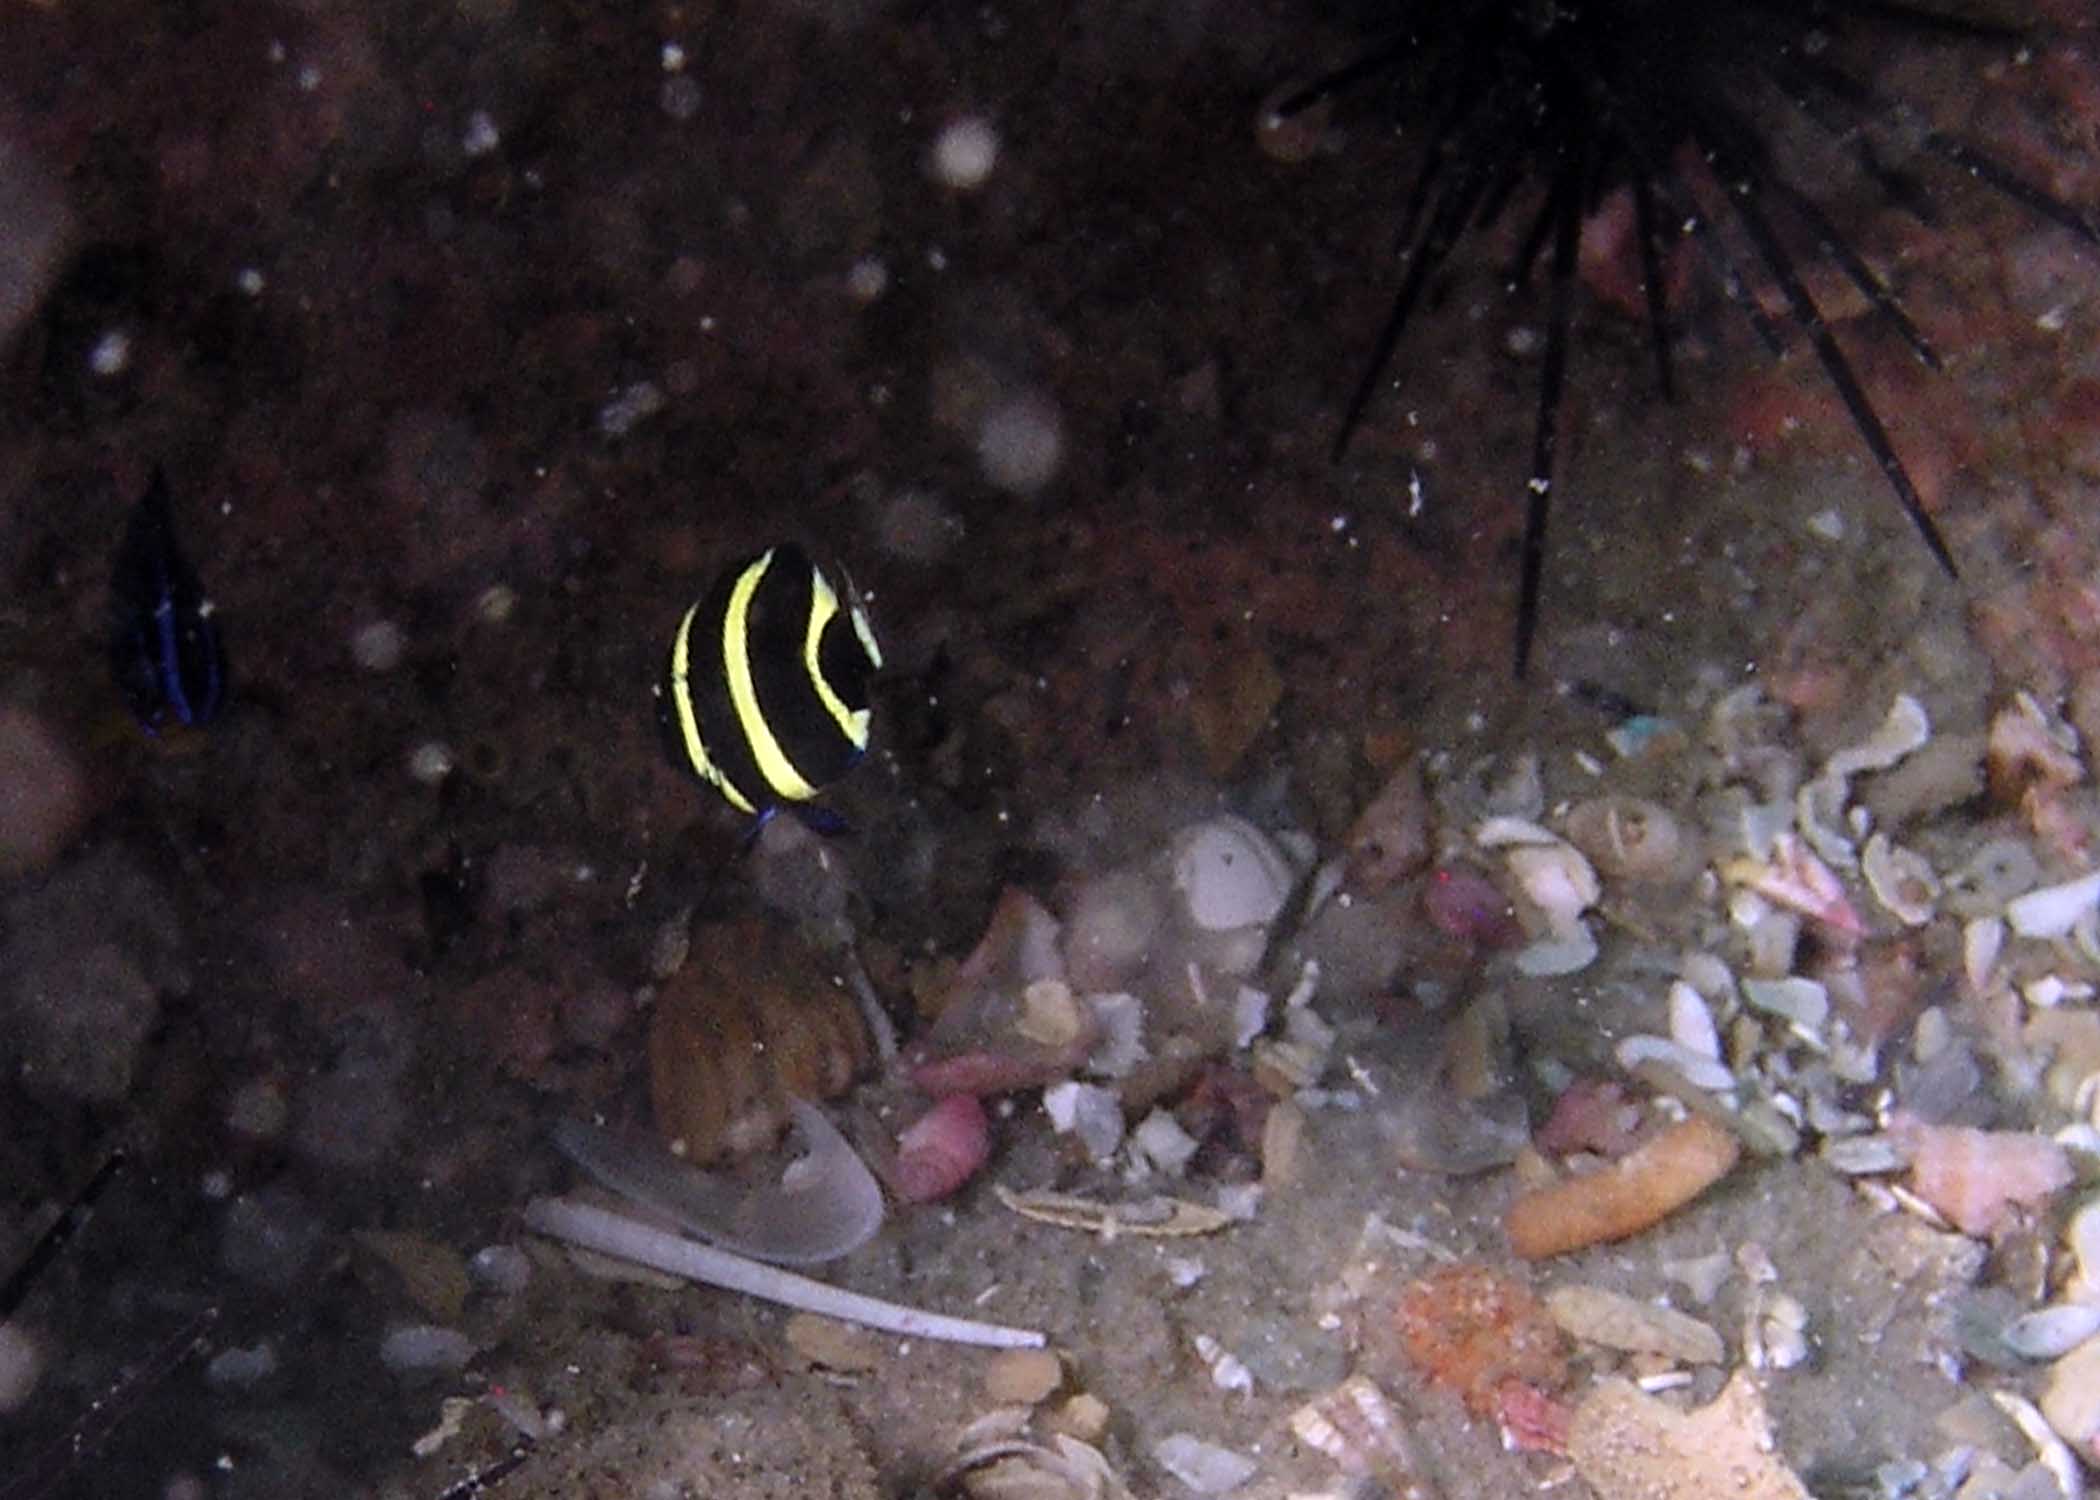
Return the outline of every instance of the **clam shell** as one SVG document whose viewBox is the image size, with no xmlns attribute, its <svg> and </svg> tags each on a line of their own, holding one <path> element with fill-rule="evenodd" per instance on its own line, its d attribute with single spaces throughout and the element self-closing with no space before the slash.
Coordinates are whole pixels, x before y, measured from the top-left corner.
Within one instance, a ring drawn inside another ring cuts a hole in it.
<svg viewBox="0 0 2100 1500">
<path fill-rule="evenodd" d="M 1827 987 L 1816 981 L 1799 977 L 1778 979 L 1745 978 L 1741 986 L 1745 1001 L 1755 1009 L 1780 1017 L 1811 1032 L 1818 1032 L 1828 1018 L 1829 1002 Z"/>
<path fill-rule="evenodd" d="M 1587 856 L 1605 876 L 1616 879 L 1647 880 L 1665 877 L 1676 869 L 1686 841 L 1674 815 L 1656 803 L 1628 796 L 1613 795 L 1587 799 L 1570 809 L 1564 822 L 1568 841 Z"/>
<path fill-rule="evenodd" d="M 2077 1263 L 2075 1285 L 2089 1292 L 2100 1291 L 2100 1197 L 2090 1198 L 2073 1213 L 2066 1226 L 2065 1237 Z"/>
<path fill-rule="evenodd" d="M 1972 990 L 1981 994 L 1989 981 L 2001 950 L 2006 932 L 2004 920 L 1994 917 L 1973 919 L 1964 927 L 1964 973 Z"/>
<path fill-rule="evenodd" d="M 1175 838 L 1172 855 L 1174 880 L 1192 922 L 1205 931 L 1221 931 L 1266 924 L 1275 918 L 1288 898 L 1296 875 L 1279 844 L 1248 821 L 1226 813 L 1185 829 Z"/>
<path fill-rule="evenodd" d="M 1914 850 L 1892 843 L 1884 834 L 1876 833 L 1868 840 L 1861 857 L 1862 871 L 1878 903 L 1907 926 L 1919 928 L 1932 920 L 1941 888 L 1939 878 L 1928 861 Z"/>
</svg>

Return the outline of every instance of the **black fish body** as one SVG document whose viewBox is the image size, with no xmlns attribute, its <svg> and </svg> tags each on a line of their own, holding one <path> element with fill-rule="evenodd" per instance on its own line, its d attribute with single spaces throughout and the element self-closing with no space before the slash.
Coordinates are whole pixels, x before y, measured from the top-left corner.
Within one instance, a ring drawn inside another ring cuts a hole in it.
<svg viewBox="0 0 2100 1500">
<path fill-rule="evenodd" d="M 659 710 L 673 760 L 711 786 L 738 811 L 763 817 L 784 804 L 804 804 L 851 769 L 867 749 L 870 730 L 868 682 L 883 660 L 865 611 L 850 589 L 842 590 L 796 546 L 782 543 L 729 569 L 682 618 L 672 641 Z"/>
<path fill-rule="evenodd" d="M 226 662 L 213 606 L 177 541 L 171 497 L 164 473 L 157 466 L 149 486 L 134 508 L 114 561 L 111 594 L 115 623 L 112 644 L 112 665 L 119 686 L 137 720 L 151 733 L 170 723 L 196 727 L 211 723 L 223 706 L 227 680 Z"/>
</svg>

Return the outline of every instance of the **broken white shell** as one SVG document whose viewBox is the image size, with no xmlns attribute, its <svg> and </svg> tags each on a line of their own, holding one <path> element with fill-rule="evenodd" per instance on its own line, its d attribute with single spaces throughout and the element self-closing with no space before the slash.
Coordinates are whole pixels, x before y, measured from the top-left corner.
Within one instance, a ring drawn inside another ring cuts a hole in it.
<svg viewBox="0 0 2100 1500">
<path fill-rule="evenodd" d="M 1896 696 L 1884 721 L 1868 739 L 1833 754 L 1824 769 L 1824 776 L 1847 778 L 1858 772 L 1887 769 L 1927 743 L 1931 735 L 1930 720 L 1921 704 L 1908 694 Z"/>
<path fill-rule="evenodd" d="M 1715 1092 L 1724 1092 L 1735 1087 L 1735 1075 L 1721 1062 L 1669 1039 L 1648 1035 L 1637 1035 L 1623 1038 L 1613 1050 L 1619 1065 L 1630 1073 L 1638 1071 L 1644 1063 L 1657 1062 L 1675 1071 L 1694 1087 Z"/>
<path fill-rule="evenodd" d="M 1985 990 L 1993 972 L 2004 941 L 2007 926 L 2003 920 L 1995 917 L 1973 919 L 1964 926 L 1964 974 L 1972 991 L 1979 994 Z"/>
<path fill-rule="evenodd" d="M 1712 1013 L 1704 997 L 1690 984 L 1681 979 L 1672 982 L 1668 994 L 1670 1039 L 1694 1054 L 1715 1059 L 1722 1056 L 1718 1032 Z"/>
<path fill-rule="evenodd" d="M 1597 901 L 1602 891 L 1595 871 L 1582 853 L 1571 845 L 1556 840 L 1548 844 L 1522 844 L 1510 848 L 1504 857 L 1524 896 L 1539 910 L 1556 936 L 1568 936 L 1581 913 Z"/>
<path fill-rule="evenodd" d="M 1908 927 L 1921 927 L 1935 916 L 1941 882 L 1929 862 L 1914 850 L 1892 843 L 1884 834 L 1876 832 L 1868 841 L 1861 855 L 1862 873 L 1880 905 Z"/>
</svg>

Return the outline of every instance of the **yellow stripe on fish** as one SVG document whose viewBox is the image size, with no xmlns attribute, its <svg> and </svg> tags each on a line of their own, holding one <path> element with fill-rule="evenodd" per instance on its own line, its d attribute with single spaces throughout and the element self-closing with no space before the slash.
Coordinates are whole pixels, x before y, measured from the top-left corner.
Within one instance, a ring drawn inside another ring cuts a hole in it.
<svg viewBox="0 0 2100 1500">
<path fill-rule="evenodd" d="M 843 593 L 798 547 L 782 543 L 729 569 L 682 618 L 672 641 L 661 712 L 673 759 L 714 788 L 738 811 L 760 815 L 785 802 L 807 802 L 852 767 L 867 749 L 871 728 L 868 682 L 883 660 L 865 609 L 849 587 Z"/>
</svg>

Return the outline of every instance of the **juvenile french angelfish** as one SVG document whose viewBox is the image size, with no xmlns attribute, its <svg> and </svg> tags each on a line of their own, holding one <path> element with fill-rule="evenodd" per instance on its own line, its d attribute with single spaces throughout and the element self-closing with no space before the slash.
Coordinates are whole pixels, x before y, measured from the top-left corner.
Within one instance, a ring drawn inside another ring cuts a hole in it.
<svg viewBox="0 0 2100 1500">
<path fill-rule="evenodd" d="M 113 614 L 112 665 L 119 687 L 138 721 L 151 734 L 171 724 L 196 727 L 211 723 L 223 706 L 227 688 L 226 660 L 213 604 L 177 542 L 171 496 L 164 472 L 156 465 L 147 490 L 135 506 L 113 563 L 111 597 Z"/>
<path fill-rule="evenodd" d="M 735 809 L 763 820 L 784 805 L 807 807 L 823 788 L 841 778 L 866 753 L 871 729 L 869 682 L 884 660 L 866 611 L 849 583 L 843 589 L 795 545 L 783 542 L 729 568 L 678 623 L 659 696 L 659 713 L 673 760 L 716 790 Z"/>
</svg>

